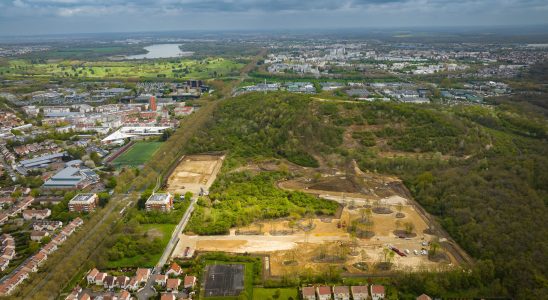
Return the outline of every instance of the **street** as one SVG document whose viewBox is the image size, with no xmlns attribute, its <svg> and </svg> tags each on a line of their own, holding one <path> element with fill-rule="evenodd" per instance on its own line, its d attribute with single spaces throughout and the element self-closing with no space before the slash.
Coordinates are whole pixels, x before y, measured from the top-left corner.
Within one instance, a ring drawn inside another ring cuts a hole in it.
<svg viewBox="0 0 548 300">
<path fill-rule="evenodd" d="M 179 240 L 179 234 L 183 231 L 187 224 L 194 209 L 194 205 L 195 205 L 197 201 L 197 197 L 192 197 L 190 205 L 178 224 L 175 229 L 172 233 L 172 236 L 165 249 L 160 259 L 156 265 L 153 269 L 150 276 L 145 285 L 137 294 L 139 300 L 145 300 L 156 295 L 156 291 L 153 286 L 154 286 L 154 275 L 161 273 L 162 268 L 167 262 Z"/>
</svg>

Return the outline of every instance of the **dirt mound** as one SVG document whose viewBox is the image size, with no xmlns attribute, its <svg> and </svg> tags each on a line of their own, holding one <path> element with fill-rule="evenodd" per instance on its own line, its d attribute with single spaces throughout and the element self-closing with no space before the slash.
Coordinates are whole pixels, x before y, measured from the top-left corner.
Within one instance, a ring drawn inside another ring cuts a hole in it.
<svg viewBox="0 0 548 300">
<path fill-rule="evenodd" d="M 320 180 L 320 181 L 309 186 L 309 189 L 318 190 L 351 193 L 357 193 L 361 191 L 360 187 L 350 180 L 345 177 L 344 178 L 336 177 L 332 177 L 330 178 L 325 178 Z"/>
<path fill-rule="evenodd" d="M 393 234 L 401 238 L 409 238 L 416 237 L 417 235 L 417 234 L 412 232 L 410 233 L 403 230 L 395 230 L 394 229 Z"/>
<path fill-rule="evenodd" d="M 437 253 L 433 255 L 429 254 L 428 257 L 429 260 L 433 262 L 449 262 L 450 260 L 446 253 L 439 251 Z"/>
<path fill-rule="evenodd" d="M 365 271 L 364 272 L 369 270 L 369 265 L 365 262 L 356 262 L 358 263 L 354 263 L 352 266 L 361 271 Z"/>
<path fill-rule="evenodd" d="M 405 218 L 406 215 L 403 213 L 399 212 L 394 216 L 397 218 Z"/>
<path fill-rule="evenodd" d="M 373 212 L 377 214 L 390 214 L 394 212 L 388 207 L 376 207 L 372 209 Z"/>
</svg>

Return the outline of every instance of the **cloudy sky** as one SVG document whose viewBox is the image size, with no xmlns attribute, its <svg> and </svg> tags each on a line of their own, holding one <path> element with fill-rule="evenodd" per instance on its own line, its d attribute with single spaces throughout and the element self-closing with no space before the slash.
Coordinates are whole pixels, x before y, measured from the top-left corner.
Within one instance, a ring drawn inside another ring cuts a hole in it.
<svg viewBox="0 0 548 300">
<path fill-rule="evenodd" d="M 255 29 L 328 28 L 395 27 L 408 27 L 498 25 L 536 25 L 548 23 L 548 0 L 543 0 L 0 0 L 0 35 L 40 34 L 57 33 L 114 32 L 181 30 Z"/>
</svg>

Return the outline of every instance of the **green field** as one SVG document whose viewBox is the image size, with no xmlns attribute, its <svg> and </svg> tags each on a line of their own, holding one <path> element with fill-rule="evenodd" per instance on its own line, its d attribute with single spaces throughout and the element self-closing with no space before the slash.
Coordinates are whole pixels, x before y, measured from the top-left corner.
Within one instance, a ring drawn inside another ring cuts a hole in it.
<svg viewBox="0 0 548 300">
<path fill-rule="evenodd" d="M 255 288 L 253 291 L 253 300 L 260 300 L 277 299 L 281 300 L 294 299 L 298 299 L 298 292 L 297 288 Z M 278 290 L 279 292 L 279 297 L 277 298 L 274 297 Z"/>
<path fill-rule="evenodd" d="M 125 152 L 118 157 L 112 162 L 113 166 L 118 167 L 129 166 L 133 167 L 142 165 L 148 161 L 159 148 L 161 146 L 162 142 L 137 142 L 132 146 Z"/>
<path fill-rule="evenodd" d="M 176 226 L 175 224 L 141 224 L 141 228 L 145 232 L 152 237 L 159 237 L 161 240 L 162 247 L 158 249 L 158 253 L 146 256 L 138 255 L 132 257 L 128 257 L 118 260 L 114 261 L 110 261 L 106 264 L 108 268 L 137 267 L 152 267 L 156 265 L 160 258 L 162 254 L 163 250 L 168 243 L 171 237 L 172 233 Z"/>
<path fill-rule="evenodd" d="M 92 78 L 90 79 L 103 78 L 185 78 L 202 79 L 232 76 L 237 76 L 244 64 L 230 60 L 221 58 L 207 58 L 200 60 L 184 59 L 180 59 L 157 61 L 99 61 L 95 62 L 76 60 L 65 60 L 55 63 L 32 63 L 27 60 L 13 60 L 9 62 L 9 67 L 4 67 L 0 69 L 3 74 L 15 76 L 20 75 L 36 77 Z"/>
</svg>

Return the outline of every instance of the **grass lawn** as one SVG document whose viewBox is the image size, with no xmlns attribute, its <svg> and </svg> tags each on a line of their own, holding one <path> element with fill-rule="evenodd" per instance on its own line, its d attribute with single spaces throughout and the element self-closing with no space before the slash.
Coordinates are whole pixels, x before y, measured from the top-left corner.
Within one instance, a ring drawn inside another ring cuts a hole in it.
<svg viewBox="0 0 548 300">
<path fill-rule="evenodd" d="M 150 235 L 157 236 L 161 238 L 162 244 L 162 248 L 158 249 L 158 253 L 153 254 L 145 256 L 139 255 L 132 257 L 127 257 L 119 260 L 107 262 L 107 268 L 135 267 L 154 267 L 158 262 L 163 252 L 165 247 L 168 243 L 171 237 L 172 233 L 176 226 L 176 224 L 142 224 L 141 227 L 145 231 Z"/>
<path fill-rule="evenodd" d="M 205 265 L 224 264 L 242 264 L 245 266 L 244 277 L 244 289 L 248 296 L 249 300 L 255 299 L 253 296 L 253 276 L 254 278 L 253 269 L 253 263 L 249 262 L 227 262 L 221 261 L 207 260 Z M 203 296 L 205 284 L 205 281 L 202 286 L 201 294 L 201 298 L 209 300 L 240 300 L 239 296 L 214 297 L 205 297 Z"/>
<path fill-rule="evenodd" d="M 132 146 L 125 152 L 115 159 L 112 163 L 114 167 L 131 166 L 133 167 L 142 165 L 148 161 L 161 146 L 162 142 L 137 142 Z"/>
<path fill-rule="evenodd" d="M 278 289 L 280 292 L 280 296 L 276 299 L 282 300 L 286 300 L 290 298 L 297 300 L 298 298 L 298 292 L 297 288 L 282 288 L 276 289 L 278 288 L 255 288 L 253 291 L 253 300 L 262 300 L 275 299 L 273 295 L 275 294 Z"/>
</svg>

